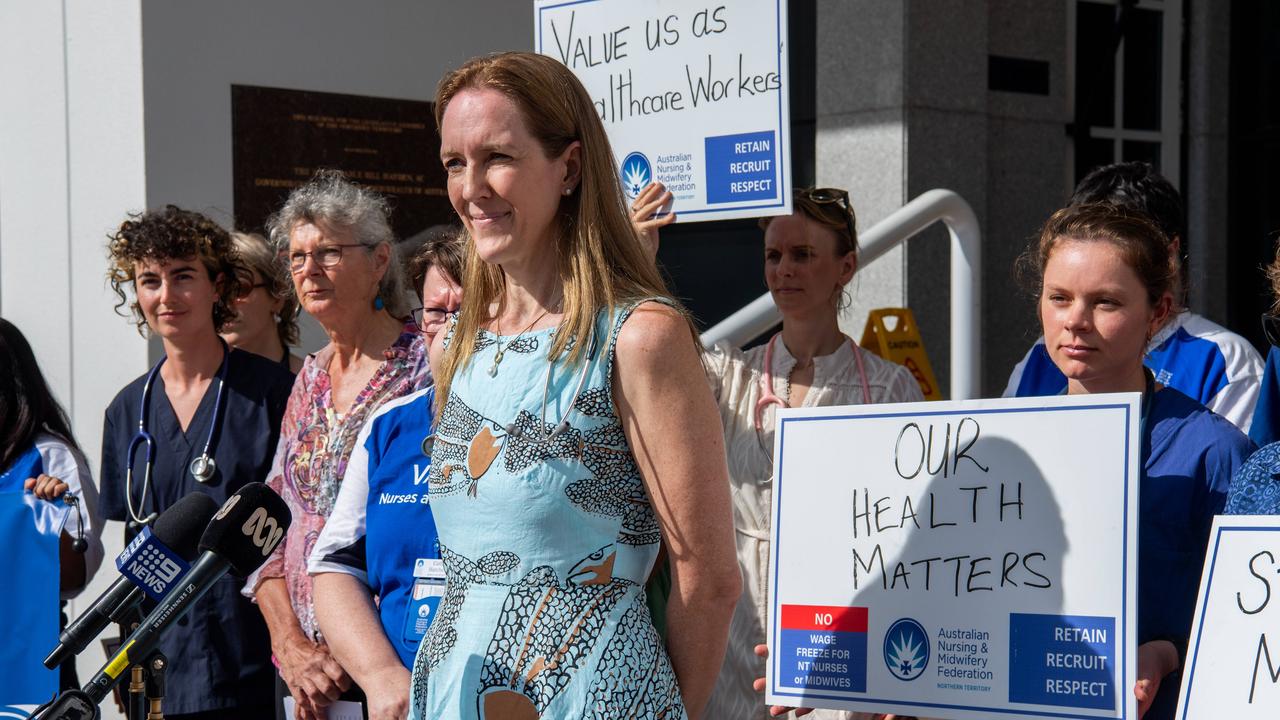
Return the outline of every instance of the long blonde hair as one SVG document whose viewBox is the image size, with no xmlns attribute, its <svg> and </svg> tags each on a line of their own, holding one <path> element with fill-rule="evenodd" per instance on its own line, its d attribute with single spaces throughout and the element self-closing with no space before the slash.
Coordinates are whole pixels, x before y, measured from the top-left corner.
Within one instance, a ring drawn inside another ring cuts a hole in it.
<svg viewBox="0 0 1280 720">
<path fill-rule="evenodd" d="M 540 143 L 547 158 L 559 156 L 573 141 L 581 142 L 581 177 L 576 191 L 561 198 L 556 245 L 558 269 L 563 288 L 563 319 L 550 351 L 550 358 L 559 358 L 572 337 L 587 337 L 600 309 L 648 297 L 668 296 L 666 285 L 640 241 L 629 218 L 609 141 L 591 100 L 581 83 L 565 66 L 549 57 L 525 52 L 506 52 L 472 59 L 442 79 L 437 89 L 435 111 L 438 129 L 451 100 L 465 89 L 492 89 L 502 94 L 516 106 L 531 135 Z M 451 340 L 435 379 L 437 408 L 444 408 L 455 372 L 467 365 L 474 351 L 477 332 L 489 316 L 490 305 L 504 301 L 505 280 L 501 268 L 480 260 L 469 233 L 466 238 L 463 300 Z M 573 364 L 583 361 L 588 343 L 578 342 L 569 350 L 568 361 Z M 691 340 L 696 343 L 696 333 L 690 323 Z"/>
</svg>

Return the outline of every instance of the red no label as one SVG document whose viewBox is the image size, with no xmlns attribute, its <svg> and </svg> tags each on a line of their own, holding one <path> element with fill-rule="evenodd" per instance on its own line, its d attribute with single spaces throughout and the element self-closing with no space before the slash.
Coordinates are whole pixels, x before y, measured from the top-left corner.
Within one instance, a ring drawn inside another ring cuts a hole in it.
<svg viewBox="0 0 1280 720">
<path fill-rule="evenodd" d="M 862 607 L 792 605 L 782 605 L 781 610 L 781 628 L 788 630 L 813 630 L 839 632 L 867 632 L 868 608 Z"/>
</svg>

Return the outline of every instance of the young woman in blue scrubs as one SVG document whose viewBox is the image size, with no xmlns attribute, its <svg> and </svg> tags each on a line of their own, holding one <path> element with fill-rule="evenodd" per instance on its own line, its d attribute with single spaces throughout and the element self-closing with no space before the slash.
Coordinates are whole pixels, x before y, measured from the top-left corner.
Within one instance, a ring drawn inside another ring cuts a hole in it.
<svg viewBox="0 0 1280 720">
<path fill-rule="evenodd" d="M 1135 689 L 1140 714 L 1149 719 L 1168 720 L 1174 716 L 1180 681 L 1180 671 L 1190 630 L 1212 516 L 1222 512 L 1233 473 L 1252 452 L 1252 443 L 1234 426 L 1184 394 L 1155 382 L 1143 365 L 1144 349 L 1171 312 L 1177 267 L 1171 264 L 1161 232 L 1147 221 L 1108 205 L 1083 205 L 1060 210 L 1047 221 L 1036 247 L 1024 258 L 1038 285 L 1038 308 L 1049 355 L 1068 380 L 1067 394 L 1143 392 L 1138 568 L 1138 671 Z"/>
<path fill-rule="evenodd" d="M 102 449 L 101 504 L 105 518 L 128 522 L 127 538 L 168 507 L 191 492 L 204 492 L 220 503 L 246 483 L 263 480 L 269 470 L 293 378 L 286 367 L 272 360 L 228 347 L 217 333 L 230 318 L 238 289 L 236 257 L 228 233 L 203 215 L 171 206 L 126 219 L 109 242 L 111 265 L 108 277 L 123 306 L 128 303 L 139 330 L 160 338 L 165 355 L 153 369 L 123 388 L 106 411 Z M 169 659 L 164 707 L 166 717 L 274 718 L 274 678 L 267 630 L 260 612 L 240 594 L 241 580 L 226 576 L 164 635 L 159 646 Z"/>
<path fill-rule="evenodd" d="M 444 575 L 435 526 L 427 499 L 426 475 L 430 462 L 434 388 L 428 387 L 388 402 L 369 419 L 359 436 L 332 512 L 311 554 L 307 569 L 315 577 L 314 594 L 318 622 L 334 656 L 366 693 L 370 720 L 405 717 L 408 709 L 410 674 L 414 656 L 444 593 Z M 416 318 L 426 344 L 430 345 L 448 313 L 456 312 L 461 302 L 462 244 L 456 231 L 429 238 L 410 264 L 409 273 L 424 305 Z"/>
</svg>

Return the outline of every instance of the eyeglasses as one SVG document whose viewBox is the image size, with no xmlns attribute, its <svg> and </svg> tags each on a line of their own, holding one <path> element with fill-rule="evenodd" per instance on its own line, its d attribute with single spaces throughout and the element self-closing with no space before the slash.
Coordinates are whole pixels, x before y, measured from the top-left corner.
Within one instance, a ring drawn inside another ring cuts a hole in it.
<svg viewBox="0 0 1280 720">
<path fill-rule="evenodd" d="M 1261 317 L 1262 326 L 1264 334 L 1268 342 L 1273 346 L 1280 347 L 1280 316 L 1264 313 Z"/>
<path fill-rule="evenodd" d="M 340 263 L 343 256 L 343 249 L 351 247 L 368 247 L 360 243 L 345 243 L 324 246 L 310 252 L 295 251 L 288 254 L 288 264 L 290 271 L 295 273 L 303 269 L 309 256 L 313 258 L 318 265 L 324 268 L 331 268 L 336 266 Z"/>
<path fill-rule="evenodd" d="M 413 310 L 412 314 L 414 322 L 420 329 L 427 329 L 428 326 L 437 325 L 443 322 L 447 316 L 449 312 L 446 308 L 438 307 L 420 307 Z"/>
<path fill-rule="evenodd" d="M 852 238 L 856 236 L 852 206 L 849 201 L 849 194 L 846 190 L 835 188 L 803 188 L 795 190 L 796 197 L 806 199 L 818 205 L 836 204 L 840 206 Z"/>
<path fill-rule="evenodd" d="M 247 298 L 256 289 L 269 287 L 267 283 L 254 283 L 252 284 L 241 284 L 237 290 L 236 299 L 242 299 Z"/>
</svg>

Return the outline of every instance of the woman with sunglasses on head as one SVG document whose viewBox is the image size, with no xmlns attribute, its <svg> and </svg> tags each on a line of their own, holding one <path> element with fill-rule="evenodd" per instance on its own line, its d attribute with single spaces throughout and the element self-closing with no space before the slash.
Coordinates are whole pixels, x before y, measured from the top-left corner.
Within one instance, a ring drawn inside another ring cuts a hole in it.
<svg viewBox="0 0 1280 720">
<path fill-rule="evenodd" d="M 300 308 L 278 255 L 263 236 L 254 233 L 231 232 L 233 245 L 239 257 L 242 273 L 239 292 L 234 304 L 236 314 L 223 329 L 222 336 L 230 345 L 277 361 L 295 375 L 301 368 L 303 359 L 289 351 L 290 346 L 297 343 L 299 332 L 297 317 Z"/>
<path fill-rule="evenodd" d="M 423 480 L 430 463 L 434 389 L 428 386 L 385 404 L 369 418 L 359 435 L 332 512 L 313 549 L 307 570 L 313 575 L 317 621 L 334 657 L 368 695 L 370 720 L 395 720 L 405 717 L 408 708 L 410 675 L 414 654 L 437 610 L 445 581 L 434 523 Z M 448 313 L 456 312 L 461 301 L 462 243 L 457 228 L 431 234 L 409 264 L 409 276 L 424 306 L 414 313 L 425 343 L 431 344 Z"/>
<path fill-rule="evenodd" d="M 794 214 L 764 219 L 764 280 L 783 318 L 782 330 L 765 344 L 745 351 L 720 344 L 705 356 L 707 372 L 723 421 L 735 516 L 738 561 L 745 584 L 733 618 L 728 651 L 708 711 L 708 718 L 764 718 L 768 714 L 751 683 L 764 674 L 764 661 L 754 653 L 766 636 L 774 415 L 777 408 L 923 401 L 918 383 L 906 368 L 864 351 L 839 329 L 838 314 L 848 301 L 846 287 L 857 270 L 856 220 L 846 191 L 836 189 L 796 189 L 793 200 Z M 633 221 L 656 250 L 657 228 L 674 220 L 674 216 L 653 217 L 671 197 L 660 184 L 653 184 L 633 202 Z"/>
<path fill-rule="evenodd" d="M 233 315 L 232 305 L 238 294 L 237 259 L 228 233 L 203 215 L 172 206 L 128 218 L 111 238 L 109 279 L 120 300 L 118 310 L 128 302 L 140 333 L 159 337 L 165 354 L 153 369 L 123 388 L 106 411 L 102 448 L 101 503 L 105 518 L 129 522 L 128 538 L 185 495 L 202 491 L 221 503 L 247 483 L 262 480 L 269 467 L 293 376 L 285 368 L 266 358 L 229 347 L 217 334 Z M 271 655 L 260 613 L 240 595 L 241 582 L 227 575 L 196 604 L 188 617 L 165 632 L 159 646 L 169 659 L 164 707 L 166 717 L 273 717 Z"/>
<path fill-rule="evenodd" d="M 290 396 L 267 483 L 287 500 L 293 521 L 276 552 L 246 581 L 245 592 L 256 599 L 270 629 L 271 646 L 281 682 L 278 691 L 293 698 L 298 719 L 325 717 L 327 707 L 337 699 L 364 699 L 341 664 L 334 658 L 316 621 L 312 577 L 306 572 L 310 554 L 332 510 L 359 433 L 369 417 L 386 402 L 420 388 L 428 379 L 424 345 L 405 300 L 403 274 L 395 256 L 389 206 L 384 198 L 351 182 L 337 171 L 321 171 L 307 183 L 292 192 L 280 210 L 268 221 L 271 239 L 285 257 L 300 304 L 327 332 L 330 342 L 305 360 Z"/>
</svg>

